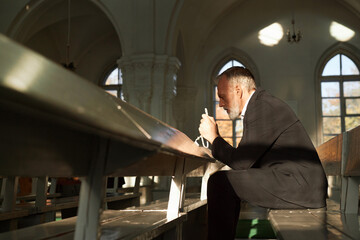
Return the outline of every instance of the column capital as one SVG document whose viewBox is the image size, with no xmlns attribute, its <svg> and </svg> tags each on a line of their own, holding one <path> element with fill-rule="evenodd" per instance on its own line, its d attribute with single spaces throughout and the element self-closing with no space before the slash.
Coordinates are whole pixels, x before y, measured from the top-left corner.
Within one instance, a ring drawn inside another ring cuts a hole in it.
<svg viewBox="0 0 360 240">
<path fill-rule="evenodd" d="M 142 54 L 138 54 L 134 55 L 121 57 L 117 62 L 123 74 L 123 92 L 125 100 L 158 118 L 169 123 L 173 117 L 172 116 L 172 99 L 176 96 L 177 72 L 181 65 L 180 61 L 175 57 L 166 55 Z"/>
</svg>

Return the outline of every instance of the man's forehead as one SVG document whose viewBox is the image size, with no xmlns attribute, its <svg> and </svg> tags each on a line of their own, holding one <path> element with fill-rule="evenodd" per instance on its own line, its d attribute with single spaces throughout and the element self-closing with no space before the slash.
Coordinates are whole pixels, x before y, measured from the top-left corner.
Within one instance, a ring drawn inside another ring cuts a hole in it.
<svg viewBox="0 0 360 240">
<path fill-rule="evenodd" d="M 218 90 L 219 92 L 224 90 L 228 90 L 227 89 L 229 85 L 229 83 L 226 77 L 227 76 L 223 76 L 219 79 L 218 86 Z"/>
</svg>

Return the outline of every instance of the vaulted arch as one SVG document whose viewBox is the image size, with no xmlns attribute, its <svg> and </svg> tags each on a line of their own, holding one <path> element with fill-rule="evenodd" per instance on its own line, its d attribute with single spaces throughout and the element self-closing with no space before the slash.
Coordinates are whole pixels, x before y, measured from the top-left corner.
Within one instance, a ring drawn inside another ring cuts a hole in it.
<svg viewBox="0 0 360 240">
<path fill-rule="evenodd" d="M 100 4 L 92 1 L 80 0 L 73 1 L 63 0 L 46 1 L 40 0 L 32 0 L 18 14 L 8 30 L 9 34 L 12 38 L 52 60 L 63 65 L 68 61 L 73 63 L 74 67 L 74 72 L 91 81 L 97 84 L 102 80 L 105 70 L 110 66 L 115 64 L 122 54 L 122 50 L 118 31 L 112 21 L 111 16 L 105 13 Z"/>
</svg>

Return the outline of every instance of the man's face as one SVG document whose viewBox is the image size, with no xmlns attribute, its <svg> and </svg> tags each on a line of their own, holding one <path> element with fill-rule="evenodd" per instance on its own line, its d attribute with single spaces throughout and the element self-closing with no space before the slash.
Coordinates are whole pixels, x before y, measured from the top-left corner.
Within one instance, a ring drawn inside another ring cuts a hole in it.
<svg viewBox="0 0 360 240">
<path fill-rule="evenodd" d="M 227 81 L 226 76 L 222 76 L 219 81 L 218 86 L 218 94 L 220 102 L 219 101 L 219 106 L 224 108 L 227 112 L 229 116 L 230 119 L 234 120 L 239 116 L 241 112 L 240 105 L 240 98 L 238 94 L 237 93 L 236 88 L 230 86 L 232 85 Z"/>
</svg>

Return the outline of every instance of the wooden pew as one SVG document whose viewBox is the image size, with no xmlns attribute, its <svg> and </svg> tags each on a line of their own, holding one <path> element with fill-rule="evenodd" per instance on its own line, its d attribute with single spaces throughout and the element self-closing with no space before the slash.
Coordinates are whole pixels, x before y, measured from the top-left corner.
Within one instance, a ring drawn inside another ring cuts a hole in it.
<svg viewBox="0 0 360 240">
<path fill-rule="evenodd" d="M 97 239 L 101 233 L 100 220 L 106 223 L 110 217 L 120 218 L 117 213 L 104 211 L 101 215 L 105 190 L 106 176 L 172 176 L 171 191 L 166 211 L 159 218 L 152 219 L 163 224 L 155 229 L 167 229 L 175 224 L 178 231 L 177 237 L 181 236 L 181 222 L 186 220 L 186 213 L 180 212 L 184 207 L 185 196 L 184 191 L 184 180 L 187 174 L 200 166 L 215 161 L 204 151 L 195 145 L 192 140 L 179 131 L 124 102 L 111 96 L 98 87 L 27 49 L 0 35 L 0 51 L 5 54 L 0 56 L 0 129 L 0 176 L 9 178 L 7 187 L 14 190 L 4 197 L 3 209 L 9 212 L 14 209 L 14 203 L 16 184 L 15 178 L 19 176 L 46 178 L 46 176 L 59 177 L 81 177 L 82 181 L 80 192 L 78 216 L 73 220 L 76 224 L 73 233 L 75 239 Z M 34 237 L 42 234 L 37 228 L 43 228 L 48 235 L 47 239 L 59 237 L 58 230 L 66 231 L 71 224 L 66 220 L 42 225 L 1 234 L 0 238 L 19 238 L 32 233 Z M 157 215 L 156 210 L 152 215 Z M 56 236 L 51 234 L 57 232 Z M 126 222 L 126 218 L 121 217 Z M 129 226 L 125 228 L 131 230 Z M 158 233 L 162 231 L 154 230 Z"/>
<path fill-rule="evenodd" d="M 64 218 L 71 216 L 76 216 L 76 213 L 79 201 L 79 193 L 76 191 L 72 193 L 55 193 L 55 188 L 50 189 L 50 194 L 45 187 L 45 191 L 36 191 L 37 188 L 47 185 L 47 181 L 35 181 L 35 189 L 30 188 L 30 192 L 38 193 L 22 196 L 16 196 L 15 202 L 13 204 L 13 209 L 8 210 L 4 209 L 0 209 L 0 233 L 5 231 L 14 230 L 20 228 L 47 222 L 55 221 L 56 212 L 61 211 L 61 217 Z M 106 193 L 103 200 L 105 209 L 123 209 L 130 206 L 139 206 L 140 202 L 139 183 L 140 177 L 137 177 L 138 181 L 136 181 L 137 185 L 130 191 L 119 193 L 112 188 L 113 192 Z M 56 179 L 52 178 L 52 184 L 56 185 Z M 5 193 L 11 195 L 15 189 L 11 189 L 10 193 Z M 0 197 L 0 203 L 2 203 L 4 197 Z M 4 187 L 6 184 L 6 179 L 3 179 Z"/>
<path fill-rule="evenodd" d="M 273 225 L 279 239 L 354 239 L 360 239 L 358 207 L 359 209 L 359 192 L 360 160 L 359 158 L 360 126 L 347 132 L 342 133 L 317 147 L 317 151 L 327 176 L 341 176 L 341 193 L 340 204 L 330 199 L 327 200 L 327 209 L 282 210 L 271 210 L 269 213 L 269 218 Z"/>
<path fill-rule="evenodd" d="M 317 148 L 318 153 L 327 175 L 340 176 L 341 178 L 341 196 L 340 200 L 341 204 L 341 210 L 347 213 L 358 213 L 359 199 L 360 169 L 360 152 L 359 148 L 360 144 L 360 125 L 358 127 L 343 133 L 331 139 Z"/>
<path fill-rule="evenodd" d="M 343 138 L 343 134 L 339 134 L 333 138 L 317 147 L 316 149 L 327 176 L 339 176 L 341 173 L 341 164 L 342 152 Z"/>
<path fill-rule="evenodd" d="M 328 192 L 329 198 L 337 202 L 340 202 L 341 188 L 341 161 L 342 157 L 343 139 L 343 134 L 339 134 L 326 142 L 317 147 L 317 151 L 326 174 L 328 179 Z"/>
</svg>

